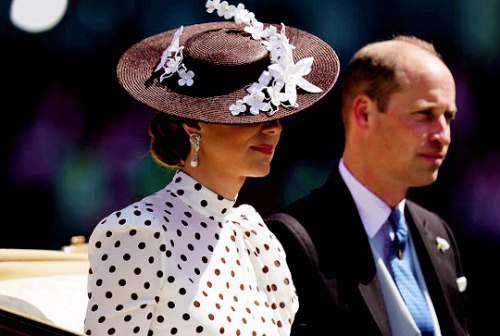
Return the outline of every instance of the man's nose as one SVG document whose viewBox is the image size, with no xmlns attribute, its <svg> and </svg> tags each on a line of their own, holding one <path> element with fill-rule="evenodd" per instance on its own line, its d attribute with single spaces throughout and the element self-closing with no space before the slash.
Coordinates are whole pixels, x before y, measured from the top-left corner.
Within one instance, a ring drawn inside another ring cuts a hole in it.
<svg viewBox="0 0 500 336">
<path fill-rule="evenodd" d="M 442 114 L 435 122 L 430 136 L 430 140 L 433 142 L 438 142 L 442 144 L 443 145 L 448 145 L 451 143 L 451 139 L 450 124 L 449 120 L 443 115 Z"/>
</svg>

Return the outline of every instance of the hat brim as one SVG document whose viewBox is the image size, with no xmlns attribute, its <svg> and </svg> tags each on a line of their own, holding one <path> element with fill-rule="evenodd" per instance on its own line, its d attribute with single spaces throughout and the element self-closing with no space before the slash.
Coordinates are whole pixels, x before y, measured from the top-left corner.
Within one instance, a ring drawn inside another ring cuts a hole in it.
<svg viewBox="0 0 500 336">
<path fill-rule="evenodd" d="M 236 124 L 249 124 L 266 122 L 286 117 L 298 112 L 310 106 L 323 97 L 334 85 L 338 77 L 339 69 L 339 62 L 337 54 L 328 44 L 310 33 L 291 27 L 286 26 L 286 35 L 289 39 L 290 43 L 296 47 L 293 52 L 294 62 L 310 56 L 314 58 L 311 72 L 304 78 L 324 91 L 317 93 L 308 93 L 298 88 L 297 95 L 297 101 L 298 107 L 288 107 L 280 106 L 277 112 L 271 115 L 262 112 L 257 115 L 241 115 L 233 116 L 228 108 L 237 101 L 248 95 L 246 89 L 251 83 L 232 92 L 222 95 L 206 97 L 194 97 L 176 92 L 161 84 L 157 80 L 151 81 L 154 68 L 158 63 L 164 50 L 170 43 L 177 29 L 164 32 L 145 39 L 130 47 L 121 57 L 117 66 L 117 75 L 119 83 L 126 89 L 133 98 L 155 110 L 176 116 L 211 123 Z M 184 45 L 186 41 L 193 35 L 206 30 L 225 28 L 232 28 L 243 29 L 245 25 L 239 25 L 233 22 L 214 22 L 185 26 L 180 39 L 180 45 Z M 214 86 L 218 79 L 214 78 Z"/>
</svg>

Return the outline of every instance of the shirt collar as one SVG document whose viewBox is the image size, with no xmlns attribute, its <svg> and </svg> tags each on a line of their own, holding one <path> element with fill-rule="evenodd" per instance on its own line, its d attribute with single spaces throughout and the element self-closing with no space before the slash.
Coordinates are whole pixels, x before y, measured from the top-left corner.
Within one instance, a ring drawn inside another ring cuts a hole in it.
<svg viewBox="0 0 500 336">
<path fill-rule="evenodd" d="M 392 210 L 390 206 L 359 182 L 346 167 L 342 158 L 339 164 L 339 172 L 343 180 L 350 192 L 353 198 L 368 237 L 371 239 L 376 235 L 388 218 Z M 396 206 L 402 211 L 404 210 L 405 202 L 405 198 Z"/>
<path fill-rule="evenodd" d="M 222 221 L 231 211 L 237 199 L 233 201 L 227 199 L 219 195 L 201 184 L 183 171 L 179 170 L 175 174 L 172 181 L 167 188 L 173 195 L 183 200 L 187 205 L 195 210 L 199 213 L 215 220 Z"/>
</svg>

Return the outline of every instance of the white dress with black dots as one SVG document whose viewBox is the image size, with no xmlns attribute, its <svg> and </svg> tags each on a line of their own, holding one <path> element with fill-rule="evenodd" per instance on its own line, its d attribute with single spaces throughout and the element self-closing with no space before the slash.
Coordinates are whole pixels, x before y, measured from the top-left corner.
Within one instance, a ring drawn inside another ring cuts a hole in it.
<svg viewBox="0 0 500 336">
<path fill-rule="evenodd" d="M 97 225 L 89 241 L 90 268 L 88 282 L 89 301 L 84 328 L 87 335 L 219 335 L 245 335 L 256 336 L 289 335 L 294 316 L 298 308 L 298 301 L 281 245 L 265 225 L 261 217 L 251 206 L 243 205 L 233 208 L 234 202 L 223 198 L 206 188 L 183 172 L 178 171 L 169 185 L 164 189 L 107 217 Z"/>
</svg>

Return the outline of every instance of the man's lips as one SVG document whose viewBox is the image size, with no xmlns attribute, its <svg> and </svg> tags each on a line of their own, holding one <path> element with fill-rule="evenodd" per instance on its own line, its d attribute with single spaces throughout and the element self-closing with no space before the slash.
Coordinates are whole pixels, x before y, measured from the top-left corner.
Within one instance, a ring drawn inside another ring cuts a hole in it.
<svg viewBox="0 0 500 336">
<path fill-rule="evenodd" d="M 271 155 L 273 152 L 274 146 L 272 145 L 262 144 L 258 144 L 260 145 L 251 146 L 252 149 L 262 153 L 264 154 Z"/>
<path fill-rule="evenodd" d="M 445 157 L 445 154 L 441 152 L 425 152 L 420 154 L 422 157 L 428 161 L 435 163 L 442 163 Z"/>
</svg>

